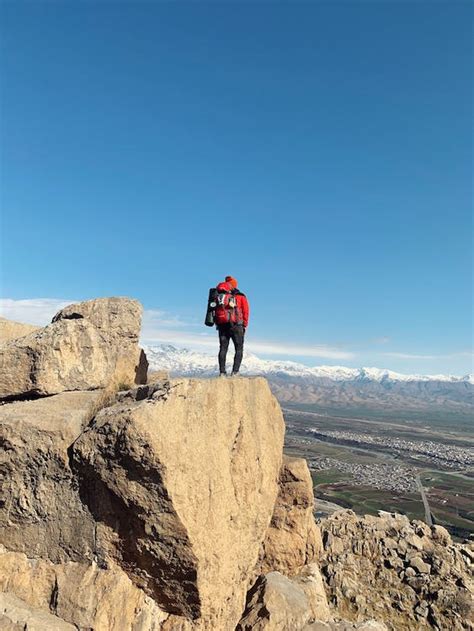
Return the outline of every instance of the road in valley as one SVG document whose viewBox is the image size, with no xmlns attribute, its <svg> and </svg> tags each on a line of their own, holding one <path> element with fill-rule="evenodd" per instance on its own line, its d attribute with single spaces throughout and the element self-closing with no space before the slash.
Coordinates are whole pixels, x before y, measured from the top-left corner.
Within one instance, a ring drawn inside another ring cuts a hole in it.
<svg viewBox="0 0 474 631">
<path fill-rule="evenodd" d="M 418 472 L 415 477 L 418 488 L 420 492 L 424 507 L 425 513 L 425 521 L 429 526 L 433 526 L 433 522 L 428 500 L 423 485 L 421 481 L 420 475 Z"/>
</svg>

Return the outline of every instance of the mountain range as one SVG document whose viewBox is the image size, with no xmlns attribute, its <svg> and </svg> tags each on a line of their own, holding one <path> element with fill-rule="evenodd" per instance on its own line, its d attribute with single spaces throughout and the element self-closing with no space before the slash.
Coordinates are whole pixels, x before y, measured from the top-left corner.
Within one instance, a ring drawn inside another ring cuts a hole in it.
<svg viewBox="0 0 474 631">
<path fill-rule="evenodd" d="M 326 408 L 363 408 L 371 410 L 381 409 L 423 411 L 427 410 L 457 412 L 463 415 L 473 414 L 474 374 L 461 377 L 449 375 L 408 375 L 377 368 L 351 368 L 340 366 L 321 366 L 311 367 L 292 361 L 262 359 L 251 353 L 246 353 L 241 370 L 243 374 L 266 376 L 279 401 L 319 405 Z M 167 344 L 144 347 L 152 369 L 166 370 L 173 376 L 210 377 L 217 375 L 217 357 Z"/>
</svg>

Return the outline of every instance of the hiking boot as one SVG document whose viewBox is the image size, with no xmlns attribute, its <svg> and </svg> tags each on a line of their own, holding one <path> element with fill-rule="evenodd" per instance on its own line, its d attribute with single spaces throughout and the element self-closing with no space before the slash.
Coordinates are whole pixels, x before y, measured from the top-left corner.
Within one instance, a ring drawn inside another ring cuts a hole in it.
<svg viewBox="0 0 474 631">
<path fill-rule="evenodd" d="M 220 372 L 219 377 L 225 377 L 227 376 L 227 372 Z"/>
</svg>

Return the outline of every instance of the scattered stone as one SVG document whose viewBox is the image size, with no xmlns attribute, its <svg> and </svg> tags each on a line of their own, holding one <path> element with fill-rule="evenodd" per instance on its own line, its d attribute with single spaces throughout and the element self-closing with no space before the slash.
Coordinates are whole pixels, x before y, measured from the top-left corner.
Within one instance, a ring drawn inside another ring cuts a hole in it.
<svg viewBox="0 0 474 631">
<path fill-rule="evenodd" d="M 416 570 L 418 572 L 424 574 L 429 574 L 431 570 L 431 566 L 423 561 L 420 557 L 415 557 L 410 560 L 410 566 Z"/>
<path fill-rule="evenodd" d="M 320 525 L 324 549 L 321 558 L 321 567 L 330 605 L 334 615 L 355 622 L 362 622 L 365 617 L 384 621 L 390 631 L 422 631 L 434 628 L 456 631 L 472 631 L 474 623 L 472 605 L 474 588 L 469 545 L 453 544 L 445 529 L 437 526 L 431 528 L 419 521 L 410 522 L 407 517 L 382 512 L 378 518 L 371 516 L 359 517 L 348 511 L 339 511 L 337 517 L 333 515 L 321 521 Z M 431 613 L 430 604 L 436 601 L 435 613 Z M 364 596 L 365 602 L 359 600 L 358 596 Z"/>
<path fill-rule="evenodd" d="M 397 541 L 390 537 L 385 537 L 383 540 L 383 544 L 386 549 L 391 550 L 395 550 L 397 547 Z"/>
<path fill-rule="evenodd" d="M 423 550 L 424 545 L 422 540 L 418 535 L 414 534 L 409 534 L 405 539 L 409 546 L 410 546 L 417 549 L 418 551 Z"/>
<path fill-rule="evenodd" d="M 415 608 L 415 613 L 419 616 L 425 618 L 428 616 L 429 610 L 428 604 L 425 602 L 420 602 Z"/>
<path fill-rule="evenodd" d="M 368 620 L 368 621 L 353 624 L 346 621 L 334 621 L 322 622 L 318 621 L 305 625 L 302 631 L 378 631 L 388 631 L 386 625 L 381 622 L 373 620 Z M 295 631 L 294 629 L 287 631 Z"/>
<path fill-rule="evenodd" d="M 397 556 L 392 556 L 394 557 L 387 558 L 385 561 L 385 567 L 395 569 L 401 569 L 405 566 L 404 565 L 403 561 Z"/>
<path fill-rule="evenodd" d="M 167 398 L 170 392 L 171 386 L 169 380 L 161 382 L 155 382 L 151 384 L 142 385 L 132 389 L 122 391 L 117 394 L 115 400 L 118 402 L 123 403 L 128 401 L 133 402 L 139 402 L 148 399 L 152 399 L 156 400 L 162 398 Z"/>
<path fill-rule="evenodd" d="M 415 533 L 420 537 L 431 537 L 432 533 L 430 526 L 429 526 L 424 522 L 418 520 L 414 520 L 412 523 L 414 527 Z"/>
</svg>

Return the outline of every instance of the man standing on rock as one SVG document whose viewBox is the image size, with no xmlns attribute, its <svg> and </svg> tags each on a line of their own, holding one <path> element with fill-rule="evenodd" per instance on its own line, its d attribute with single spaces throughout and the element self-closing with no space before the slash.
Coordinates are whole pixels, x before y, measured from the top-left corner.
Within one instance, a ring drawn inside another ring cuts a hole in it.
<svg viewBox="0 0 474 631">
<path fill-rule="evenodd" d="M 226 375 L 226 358 L 230 339 L 232 339 L 235 349 L 235 354 L 232 372 L 232 376 L 238 375 L 243 355 L 244 338 L 249 319 L 249 305 L 246 297 L 237 287 L 237 280 L 231 276 L 226 276 L 225 281 L 218 284 L 216 288 L 217 293 L 216 298 L 216 304 L 214 320 L 218 331 L 220 346 L 218 358 L 221 377 Z"/>
</svg>

